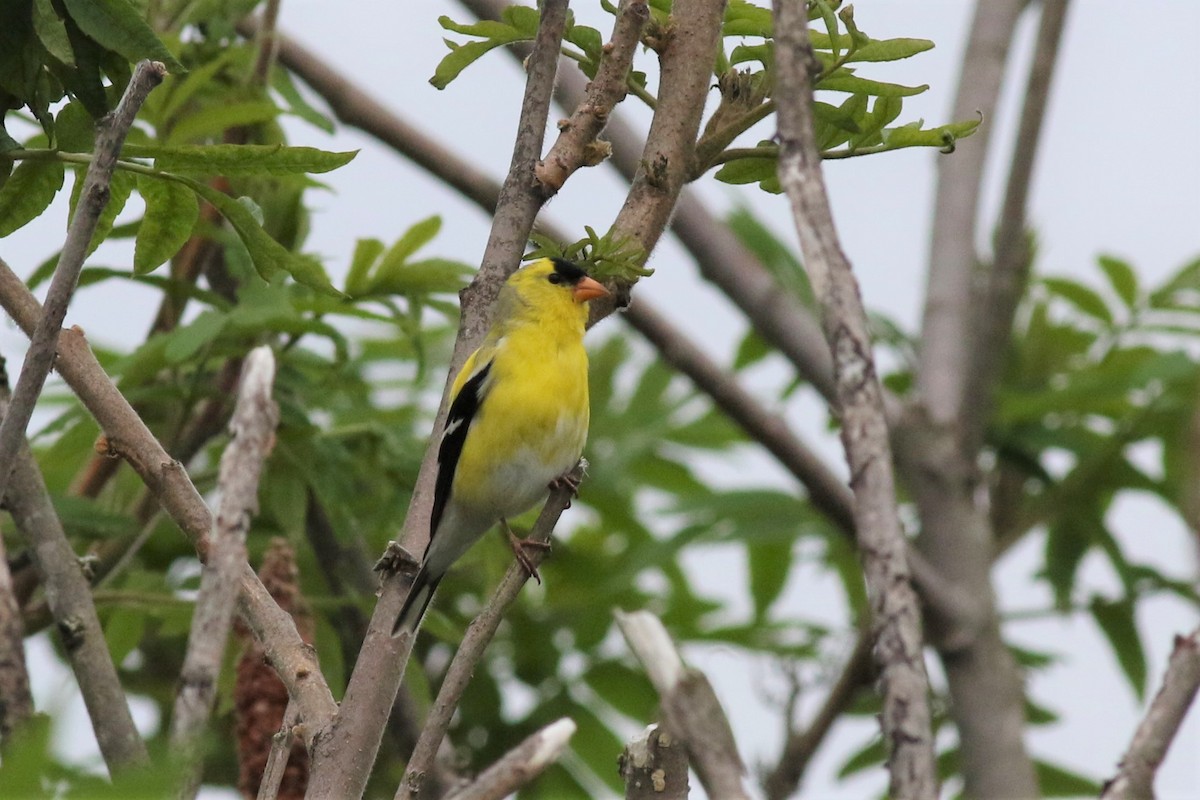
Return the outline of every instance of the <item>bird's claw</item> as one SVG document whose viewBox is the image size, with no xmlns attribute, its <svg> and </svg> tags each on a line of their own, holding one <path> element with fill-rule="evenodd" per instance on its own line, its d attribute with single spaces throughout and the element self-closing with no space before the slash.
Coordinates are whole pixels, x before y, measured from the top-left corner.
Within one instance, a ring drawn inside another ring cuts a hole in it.
<svg viewBox="0 0 1200 800">
<path fill-rule="evenodd" d="M 552 547 L 551 542 L 529 539 L 523 539 L 516 536 L 505 520 L 502 526 L 512 550 L 518 562 L 526 572 L 528 576 L 536 580 L 540 586 L 541 580 L 537 567 L 529 556 L 528 550 L 536 550 L 546 554 Z"/>
<path fill-rule="evenodd" d="M 552 492 L 567 488 L 570 492 L 571 498 L 578 497 L 581 483 L 581 476 L 579 476 L 573 471 L 571 471 L 559 476 L 548 483 L 548 489 Z M 570 498 L 564 508 L 569 508 L 571 504 Z"/>
</svg>

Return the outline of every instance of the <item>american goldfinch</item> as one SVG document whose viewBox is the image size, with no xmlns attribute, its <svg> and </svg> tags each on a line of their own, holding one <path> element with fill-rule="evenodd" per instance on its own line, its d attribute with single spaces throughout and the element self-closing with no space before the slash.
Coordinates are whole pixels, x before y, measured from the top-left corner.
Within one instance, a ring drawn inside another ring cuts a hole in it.
<svg viewBox="0 0 1200 800">
<path fill-rule="evenodd" d="M 503 526 L 519 559 L 533 573 L 518 541 L 507 527 L 506 519 L 529 509 L 547 497 L 549 488 L 577 464 L 585 442 L 589 425 L 588 364 L 583 341 L 589 301 L 609 292 L 575 263 L 562 259 L 540 259 L 512 274 L 498 295 L 495 320 L 480 347 L 469 357 L 452 384 L 450 408 L 440 443 L 429 543 L 407 599 L 393 627 L 393 635 L 416 630 L 440 580 L 451 565 L 498 520 Z"/>
</svg>

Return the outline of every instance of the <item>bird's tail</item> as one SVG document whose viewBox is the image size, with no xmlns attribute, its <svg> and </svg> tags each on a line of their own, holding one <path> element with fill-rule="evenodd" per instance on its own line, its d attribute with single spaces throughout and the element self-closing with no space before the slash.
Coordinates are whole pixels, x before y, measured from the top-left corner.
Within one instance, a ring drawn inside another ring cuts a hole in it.
<svg viewBox="0 0 1200 800">
<path fill-rule="evenodd" d="M 392 630 L 392 635 L 397 636 L 402 632 L 415 633 L 440 581 L 441 576 L 431 577 L 425 568 L 421 568 L 415 577 L 404 605 L 397 618 Z"/>
</svg>

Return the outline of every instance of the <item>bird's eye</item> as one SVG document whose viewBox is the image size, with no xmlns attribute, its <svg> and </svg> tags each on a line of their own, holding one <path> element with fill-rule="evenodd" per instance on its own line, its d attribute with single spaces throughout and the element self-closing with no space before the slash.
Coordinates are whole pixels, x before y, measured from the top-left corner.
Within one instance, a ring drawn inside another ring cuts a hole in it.
<svg viewBox="0 0 1200 800">
<path fill-rule="evenodd" d="M 553 284 L 561 284 L 563 281 L 563 276 L 562 276 L 556 272 L 552 272 L 548 277 L 549 282 Z"/>
</svg>

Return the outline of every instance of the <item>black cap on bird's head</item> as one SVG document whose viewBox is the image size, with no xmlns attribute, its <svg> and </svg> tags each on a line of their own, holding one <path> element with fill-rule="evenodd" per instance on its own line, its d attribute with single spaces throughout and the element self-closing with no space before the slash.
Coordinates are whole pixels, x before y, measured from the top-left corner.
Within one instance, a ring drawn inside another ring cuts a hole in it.
<svg viewBox="0 0 1200 800">
<path fill-rule="evenodd" d="M 580 266 L 566 259 L 558 257 L 548 259 L 553 266 L 553 271 L 548 278 L 552 283 L 570 286 L 575 300 L 582 303 L 594 298 L 609 295 L 608 291 L 602 284 L 588 276 L 587 272 Z"/>
</svg>

